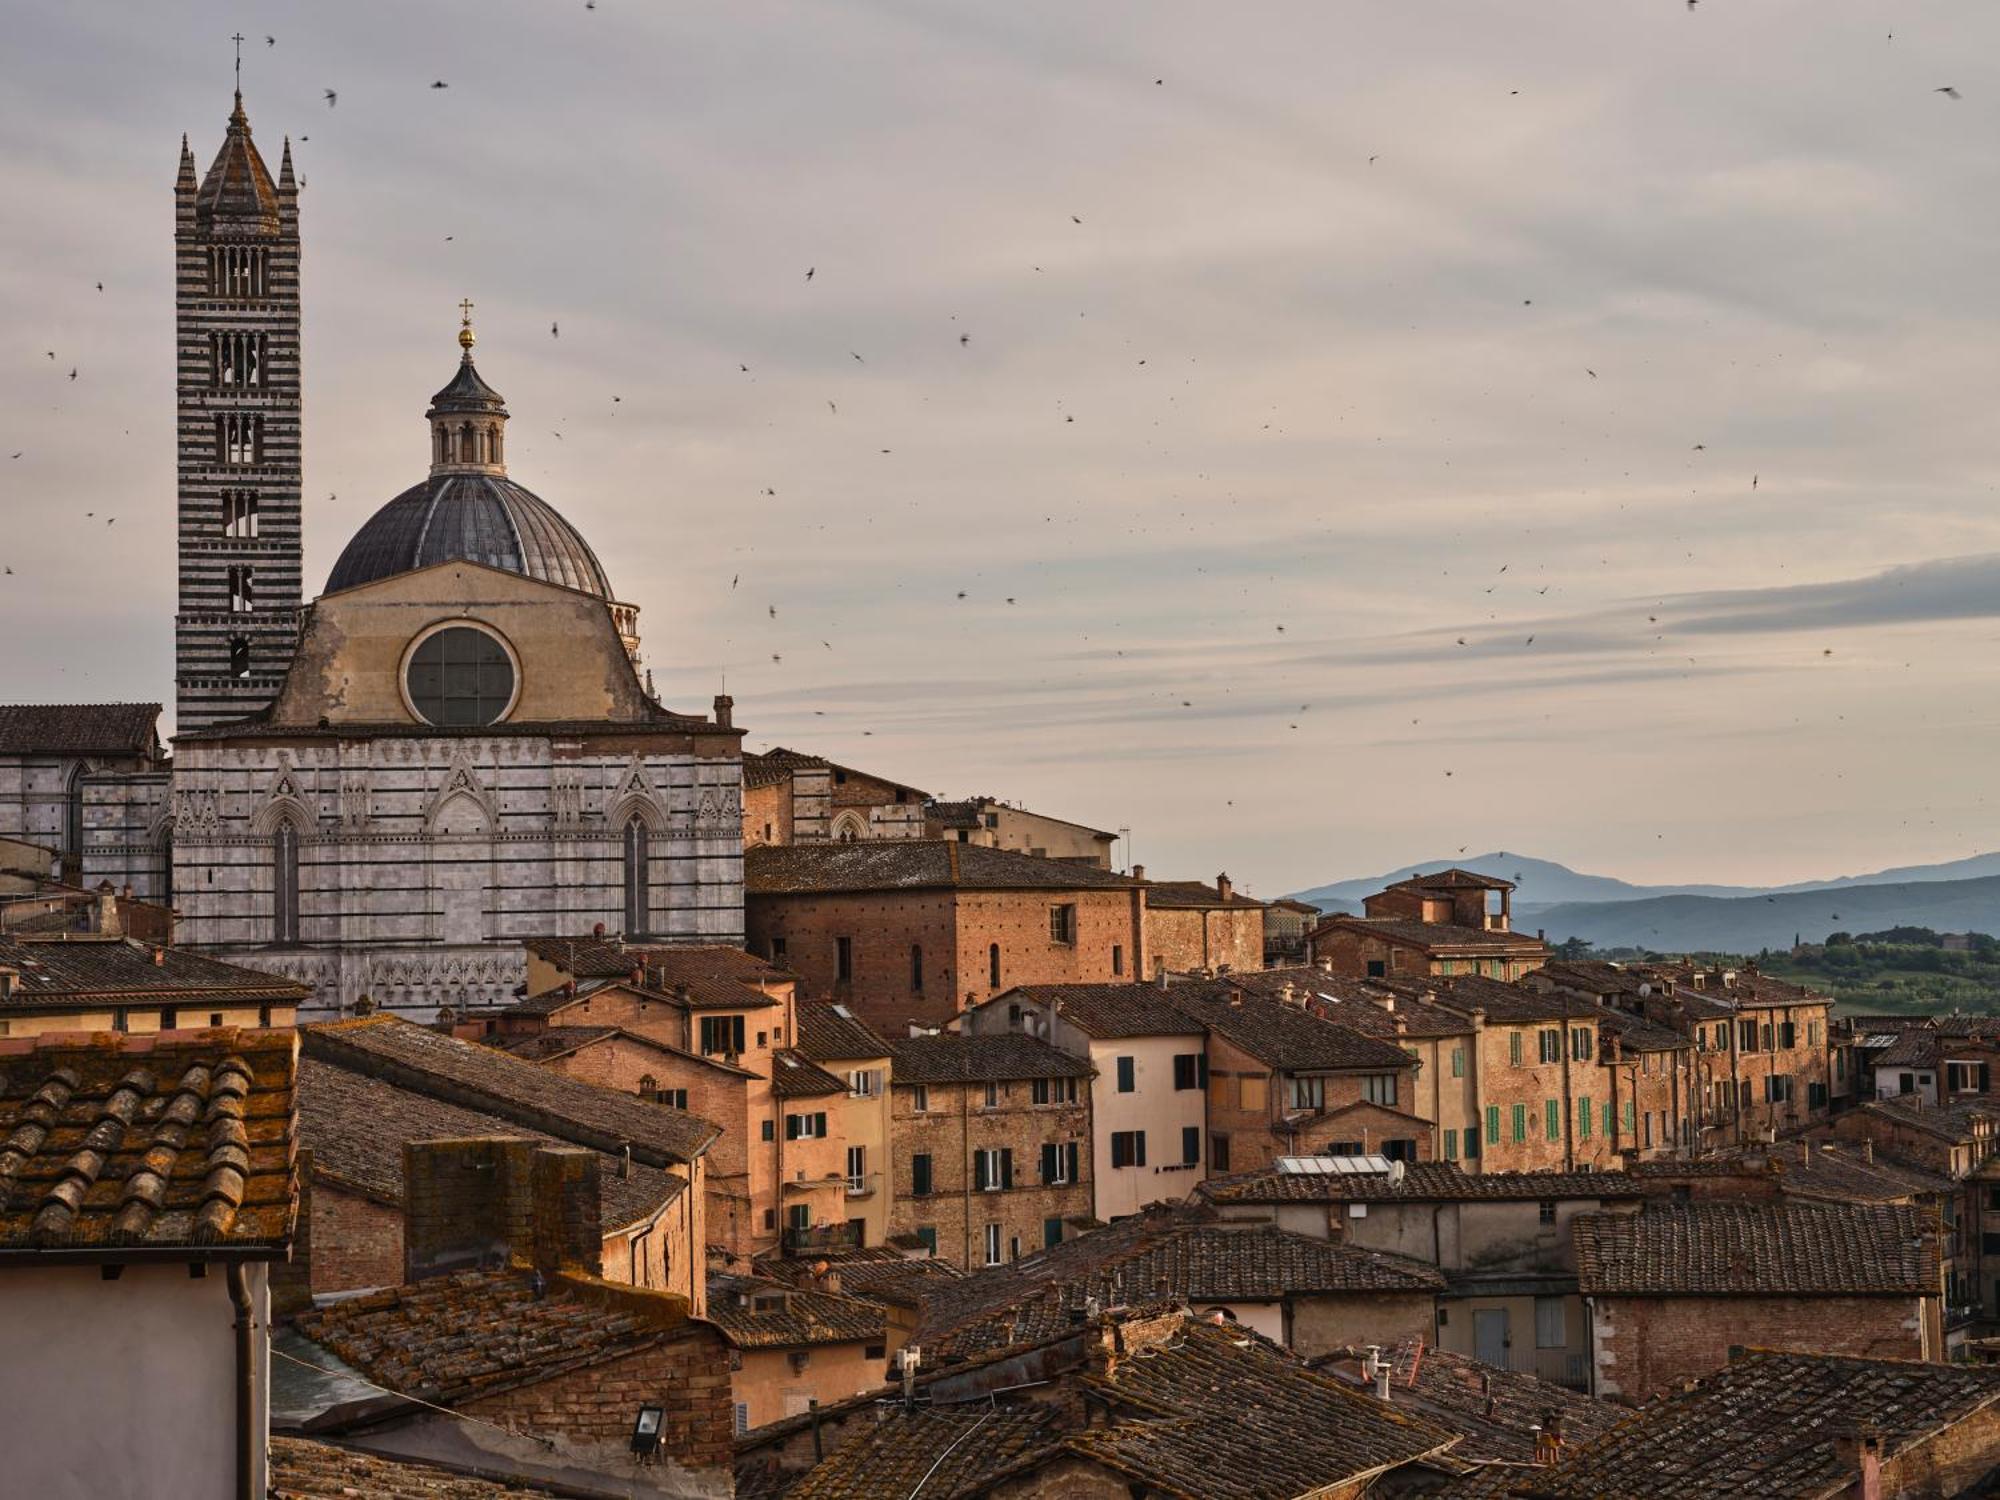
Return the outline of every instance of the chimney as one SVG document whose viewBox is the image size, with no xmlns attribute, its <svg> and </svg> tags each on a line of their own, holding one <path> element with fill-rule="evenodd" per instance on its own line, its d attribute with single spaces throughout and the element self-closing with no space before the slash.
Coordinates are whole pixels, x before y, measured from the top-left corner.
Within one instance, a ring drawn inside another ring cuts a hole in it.
<svg viewBox="0 0 2000 1500">
<path fill-rule="evenodd" d="M 98 935 L 113 936 L 121 935 L 121 927 L 116 890 L 110 881 L 106 880 L 97 885 L 94 918 L 94 930 Z"/>
<path fill-rule="evenodd" d="M 1845 1492 L 1858 1500 L 1882 1500 L 1881 1455 L 1881 1437 L 1871 1430 L 1863 1429 L 1835 1435 L 1833 1441 L 1835 1462 L 1843 1472 L 1854 1477 L 1854 1484 Z"/>
<path fill-rule="evenodd" d="M 1136 863 L 1131 866 L 1131 878 L 1135 881 L 1142 883 L 1146 881 L 1145 865 Z"/>
<path fill-rule="evenodd" d="M 404 1277 L 409 1281 L 478 1267 L 525 1263 L 544 1275 L 572 1269 L 600 1276 L 602 1243 L 599 1157 L 595 1151 L 506 1136 L 444 1139 L 404 1144 Z"/>
<path fill-rule="evenodd" d="M 1862 1158 L 1865 1163 L 1873 1165 L 1874 1159 L 1873 1140 L 1864 1140 L 1861 1145 Z"/>
<path fill-rule="evenodd" d="M 713 718 L 717 727 L 725 729 L 733 728 L 733 698 L 725 694 L 717 694 L 713 701 Z"/>
<path fill-rule="evenodd" d="M 606 936 L 606 927 L 604 923 L 600 921 L 593 924 L 592 934 L 593 938 L 601 940 Z"/>
<path fill-rule="evenodd" d="M 1233 899 L 1233 888 L 1232 883 L 1226 873 L 1220 873 L 1216 878 L 1216 887 L 1222 902 L 1227 903 Z"/>
</svg>

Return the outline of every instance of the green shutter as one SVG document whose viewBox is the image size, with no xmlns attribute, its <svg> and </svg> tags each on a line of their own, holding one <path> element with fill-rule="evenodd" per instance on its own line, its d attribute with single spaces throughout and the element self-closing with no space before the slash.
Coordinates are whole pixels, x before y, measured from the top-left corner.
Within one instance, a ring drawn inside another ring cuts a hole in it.
<svg viewBox="0 0 2000 1500">
<path fill-rule="evenodd" d="M 1592 1136 L 1593 1114 L 1592 1101 L 1587 1097 L 1578 1097 L 1576 1115 L 1579 1136 L 1586 1139 Z"/>
<path fill-rule="evenodd" d="M 1486 1115 L 1486 1138 L 1489 1143 L 1497 1143 L 1501 1139 L 1500 1120 L 1500 1111 L 1497 1105 L 1487 1106 Z"/>
<path fill-rule="evenodd" d="M 1522 1035 L 1520 1031 L 1516 1030 L 1509 1033 L 1509 1059 L 1511 1065 L 1520 1066 L 1523 1060 Z"/>
<path fill-rule="evenodd" d="M 1458 1132 L 1454 1129 L 1447 1129 L 1444 1134 L 1444 1153 L 1446 1161 L 1456 1161 L 1458 1157 Z"/>
<path fill-rule="evenodd" d="M 1637 1131 L 1636 1116 L 1636 1105 L 1633 1099 L 1628 1098 L 1625 1102 L 1625 1117 L 1624 1128 L 1627 1135 L 1635 1138 Z"/>
<path fill-rule="evenodd" d="M 1546 1100 L 1545 1111 L 1546 1137 L 1552 1141 L 1560 1138 L 1562 1131 L 1561 1104 L 1559 1100 L 1553 1098 Z"/>
<path fill-rule="evenodd" d="M 1451 1076 L 1455 1078 L 1462 1078 L 1464 1074 L 1465 1053 L 1463 1046 L 1452 1048 L 1451 1057 Z"/>
<path fill-rule="evenodd" d="M 1517 1144 L 1526 1140 L 1526 1116 L 1525 1105 L 1516 1103 L 1511 1107 L 1511 1140 Z"/>
</svg>

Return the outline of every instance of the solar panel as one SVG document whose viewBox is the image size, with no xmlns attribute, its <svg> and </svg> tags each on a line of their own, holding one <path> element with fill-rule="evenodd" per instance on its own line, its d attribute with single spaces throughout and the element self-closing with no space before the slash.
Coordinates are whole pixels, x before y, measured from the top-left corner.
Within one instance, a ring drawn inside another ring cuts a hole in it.
<svg viewBox="0 0 2000 1500">
<path fill-rule="evenodd" d="M 1291 1175 L 1344 1176 L 1385 1175 L 1390 1171 L 1389 1159 L 1381 1155 L 1370 1154 L 1357 1156 L 1280 1156 L 1276 1161 L 1277 1171 Z"/>
</svg>

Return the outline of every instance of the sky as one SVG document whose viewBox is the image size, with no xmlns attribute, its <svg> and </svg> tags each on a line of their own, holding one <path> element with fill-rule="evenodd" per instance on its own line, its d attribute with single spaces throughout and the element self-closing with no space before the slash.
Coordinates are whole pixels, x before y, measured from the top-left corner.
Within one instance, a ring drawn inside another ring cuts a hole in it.
<svg viewBox="0 0 2000 1500">
<path fill-rule="evenodd" d="M 665 702 L 701 711 L 725 680 L 751 748 L 800 747 L 946 796 L 991 795 L 1130 836 L 1129 855 L 1161 878 L 1230 876 L 1260 896 L 1498 846 L 1637 881 L 1783 882 L 1999 848 L 2000 432 L 2000 8 L 1827 0 L 1256 4 L 850 0 L 667 7 L 639 0 L 0 5 L 0 585 L 0 700 L 171 700 L 174 508 L 171 190 L 182 131 L 204 169 L 220 145 L 240 28 L 246 109 L 272 168 L 288 134 L 302 178 L 307 594 L 368 515 L 427 471 L 426 400 L 452 373 L 459 298 L 475 301 L 480 371 L 510 402 L 509 471 L 578 526 L 640 616 L 645 658 Z"/>
</svg>

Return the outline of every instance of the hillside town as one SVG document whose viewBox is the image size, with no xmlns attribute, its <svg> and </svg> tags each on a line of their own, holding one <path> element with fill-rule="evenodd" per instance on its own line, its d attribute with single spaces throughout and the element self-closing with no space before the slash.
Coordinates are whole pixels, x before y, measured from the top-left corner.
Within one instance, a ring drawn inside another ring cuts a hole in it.
<svg viewBox="0 0 2000 1500">
<path fill-rule="evenodd" d="M 1353 1500 L 1368 1497 L 1943 1497 L 2000 1493 L 2000 1018 L 1860 1015 L 1750 962 L 1573 958 L 1513 922 L 1513 881 L 1447 866 L 1388 883 L 1351 915 L 1254 895 L 1226 872 L 1133 864 L 1112 808 L 1032 808 L 955 770 L 744 744 L 754 703 L 663 704 L 642 656 L 639 614 L 575 524 L 508 473 L 507 349 L 478 364 L 472 306 L 410 351 L 438 385 L 406 389 L 412 485 L 361 521 L 317 596 L 302 581 L 301 188 L 290 149 L 258 144 L 240 91 L 219 144 L 181 146 L 173 187 L 179 548 L 174 691 L 157 702 L 0 704 L 0 1489 L 25 1496 L 659 1497 L 663 1500 Z"/>
</svg>

